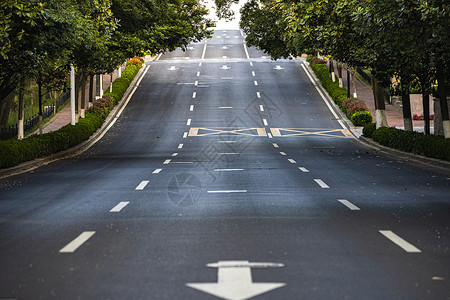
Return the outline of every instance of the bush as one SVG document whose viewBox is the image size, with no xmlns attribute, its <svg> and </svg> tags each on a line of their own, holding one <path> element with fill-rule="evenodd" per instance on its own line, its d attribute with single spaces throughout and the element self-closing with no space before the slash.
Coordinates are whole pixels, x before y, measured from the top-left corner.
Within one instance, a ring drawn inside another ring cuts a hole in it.
<svg viewBox="0 0 450 300">
<path fill-rule="evenodd" d="M 133 65 L 141 67 L 145 60 L 143 58 L 139 57 L 134 57 L 131 59 L 127 60 L 126 65 L 126 66 Z"/>
<path fill-rule="evenodd" d="M 73 147 L 86 140 L 101 127 L 106 117 L 112 109 L 115 104 L 122 98 L 129 85 L 139 71 L 141 65 L 136 65 L 132 63 L 123 72 L 121 78 L 116 79 L 113 83 L 113 93 L 106 93 L 101 99 L 95 100 L 93 106 L 86 111 L 86 116 L 75 125 L 69 124 L 56 131 L 40 135 L 34 135 L 22 140 L 12 139 L 4 141 L 0 141 L 0 168 L 8 168 L 30 160 L 53 154 Z"/>
<path fill-rule="evenodd" d="M 352 114 L 349 118 L 352 123 L 356 126 L 363 126 L 372 122 L 372 117 L 369 111 L 365 110 L 366 111 L 357 111 Z"/>
<path fill-rule="evenodd" d="M 326 60 L 323 60 L 317 57 L 313 57 L 309 62 L 310 65 L 312 66 L 316 64 L 326 64 Z"/>
<path fill-rule="evenodd" d="M 310 61 L 314 56 L 312 54 L 308 54 L 306 58 L 306 61 L 309 62 L 310 62 Z"/>
<path fill-rule="evenodd" d="M 369 123 L 365 125 L 363 129 L 363 135 L 368 138 L 372 138 L 373 134 L 376 129 L 376 123 Z"/>
</svg>

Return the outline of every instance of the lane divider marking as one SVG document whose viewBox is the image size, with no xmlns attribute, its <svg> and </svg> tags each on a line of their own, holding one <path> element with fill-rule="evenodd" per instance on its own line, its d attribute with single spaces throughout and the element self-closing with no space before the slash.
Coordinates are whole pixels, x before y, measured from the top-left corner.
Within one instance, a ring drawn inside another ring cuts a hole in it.
<svg viewBox="0 0 450 300">
<path fill-rule="evenodd" d="M 282 156 L 286 156 L 287 154 L 284 152 L 279 152 Z"/>
<path fill-rule="evenodd" d="M 257 98 L 261 98 L 261 96 L 260 92 L 256 92 L 257 96 Z"/>
<path fill-rule="evenodd" d="M 273 138 L 271 133 L 267 133 L 268 136 L 271 140 Z"/>
<path fill-rule="evenodd" d="M 275 148 L 279 148 L 279 145 L 275 143 L 272 144 Z"/>
<path fill-rule="evenodd" d="M 360 210 L 361 209 L 349 201 L 344 199 L 339 199 L 337 200 L 351 210 L 356 211 L 356 210 Z"/>
<path fill-rule="evenodd" d="M 151 173 L 153 174 L 157 174 L 161 172 L 163 170 L 161 169 L 156 169 Z"/>
<path fill-rule="evenodd" d="M 263 119 L 263 122 L 264 126 L 268 126 L 268 123 L 266 119 Z"/>
<path fill-rule="evenodd" d="M 229 106 L 231 107 L 219 107 L 219 109 L 231 109 L 234 107 Z"/>
<path fill-rule="evenodd" d="M 191 125 L 191 119 L 188 119 L 186 124 L 187 126 Z"/>
<path fill-rule="evenodd" d="M 75 252 L 78 248 L 91 238 L 96 232 L 94 231 L 86 231 L 82 233 L 76 238 L 64 247 L 63 248 L 59 250 L 59 253 L 71 253 Z"/>
<path fill-rule="evenodd" d="M 190 105 L 190 111 L 193 111 L 194 109 L 194 105 Z"/>
<path fill-rule="evenodd" d="M 299 167 L 299 171 L 300 170 L 305 173 L 309 173 L 310 172 L 307 168 L 303 167 Z"/>
<path fill-rule="evenodd" d="M 207 193 L 247 193 L 247 190 L 214 190 L 216 191 L 212 190 L 214 191 L 207 191 Z"/>
<path fill-rule="evenodd" d="M 263 105 L 259 105 L 261 113 L 262 111 L 263 113 L 264 109 Z"/>
<path fill-rule="evenodd" d="M 254 81 L 254 85 L 257 86 L 258 86 L 258 82 L 256 81 Z"/>
<path fill-rule="evenodd" d="M 200 75 L 200 71 L 197 72 L 197 77 L 201 76 Z"/>
<path fill-rule="evenodd" d="M 121 202 L 109 211 L 112 212 L 120 212 L 124 207 L 130 203 L 129 201 L 127 202 Z"/>
<path fill-rule="evenodd" d="M 244 49 L 247 59 L 250 59 L 247 47 L 245 43 L 245 39 L 243 44 L 244 48 Z"/>
<path fill-rule="evenodd" d="M 188 135 L 188 132 L 184 132 L 183 137 L 183 139 L 186 139 Z"/>
<path fill-rule="evenodd" d="M 182 149 L 183 148 L 183 144 L 179 144 L 178 147 L 178 149 Z"/>
<path fill-rule="evenodd" d="M 218 155 L 238 155 L 241 153 L 218 153 Z"/>
<path fill-rule="evenodd" d="M 315 182 L 322 188 L 329 188 L 329 186 L 324 182 L 320 179 L 314 179 Z"/>
<path fill-rule="evenodd" d="M 253 66 L 253 62 L 249 62 L 250 66 Z"/>
<path fill-rule="evenodd" d="M 167 159 L 162 163 L 165 164 L 169 164 L 171 161 L 171 159 Z"/>
<path fill-rule="evenodd" d="M 194 100 L 196 97 L 196 92 L 193 92 L 192 97 Z"/>
<path fill-rule="evenodd" d="M 203 60 L 205 57 L 207 45 L 207 43 L 205 42 L 201 58 Z M 201 62 L 200 63 L 201 65 Z"/>
<path fill-rule="evenodd" d="M 179 153 L 174 153 L 173 152 L 172 157 L 176 157 L 178 154 Z"/>
<path fill-rule="evenodd" d="M 393 232 L 389 230 L 379 230 L 380 233 L 397 245 L 407 252 L 410 253 L 421 253 L 421 250 L 420 250 L 405 240 L 403 239 Z"/>
<path fill-rule="evenodd" d="M 229 172 L 234 171 L 242 171 L 245 169 L 214 169 L 215 172 L 227 172 L 231 171 Z"/>
<path fill-rule="evenodd" d="M 143 190 L 149 182 L 148 180 L 144 180 L 146 181 L 142 181 L 135 189 L 136 190 Z"/>
<path fill-rule="evenodd" d="M 296 164 L 296 161 L 293 159 L 288 159 L 289 162 L 293 164 Z"/>
<path fill-rule="evenodd" d="M 252 71 L 252 76 L 255 77 L 256 75 L 254 71 Z"/>
</svg>

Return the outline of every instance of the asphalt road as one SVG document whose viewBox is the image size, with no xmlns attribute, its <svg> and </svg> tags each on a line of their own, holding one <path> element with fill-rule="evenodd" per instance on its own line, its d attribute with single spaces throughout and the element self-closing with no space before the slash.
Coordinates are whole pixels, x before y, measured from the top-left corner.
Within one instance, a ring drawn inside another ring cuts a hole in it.
<svg viewBox="0 0 450 300">
<path fill-rule="evenodd" d="M 193 45 L 185 52 L 177 51 L 163 55 L 158 61 L 152 62 L 139 87 L 121 116 L 105 136 L 86 152 L 78 157 L 52 163 L 25 174 L 0 180 L 0 299 L 219 299 L 213 293 L 225 299 L 347 299 L 450 299 L 450 171 L 426 166 L 381 153 L 360 143 L 334 117 L 304 71 L 301 60 L 272 61 L 256 50 L 245 48 L 241 31 L 217 31 L 211 40 Z"/>
</svg>

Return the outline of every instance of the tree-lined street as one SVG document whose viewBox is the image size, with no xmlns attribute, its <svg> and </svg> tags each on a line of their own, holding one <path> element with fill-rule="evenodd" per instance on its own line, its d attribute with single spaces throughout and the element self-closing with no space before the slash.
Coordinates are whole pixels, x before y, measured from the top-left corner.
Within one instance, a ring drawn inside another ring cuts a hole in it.
<svg viewBox="0 0 450 300">
<path fill-rule="evenodd" d="M 342 120 L 332 113 L 310 79 L 302 60 L 272 60 L 262 52 L 245 46 L 242 31 L 216 29 L 212 38 L 163 55 L 157 61 L 148 63 L 139 86 L 127 106 L 105 136 L 80 156 L 52 163 L 29 172 L 0 180 L 0 266 L 0 299 L 213 299 L 217 296 L 226 299 L 367 299 L 446 299 L 450 298 L 449 221 L 449 171 L 378 151 L 361 143 L 341 124 Z"/>
</svg>

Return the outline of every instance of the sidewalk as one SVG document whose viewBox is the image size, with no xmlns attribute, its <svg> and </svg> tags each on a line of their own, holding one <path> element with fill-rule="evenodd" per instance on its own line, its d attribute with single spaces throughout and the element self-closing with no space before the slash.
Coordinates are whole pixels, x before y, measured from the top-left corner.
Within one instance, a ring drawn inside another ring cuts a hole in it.
<svg viewBox="0 0 450 300">
<path fill-rule="evenodd" d="M 356 90 L 357 94 L 357 98 L 363 100 L 366 104 L 373 118 L 373 122 L 375 122 L 375 104 L 372 89 L 372 87 L 362 82 L 356 77 L 355 80 Z M 395 127 L 399 129 L 404 129 L 403 117 L 403 113 L 395 107 L 389 103 L 385 103 L 386 108 L 387 122 L 390 127 Z M 413 120 L 414 131 L 424 132 L 424 121 L 417 121 Z M 345 68 L 342 72 L 343 78 L 343 83 L 345 89 L 347 86 L 347 73 Z M 433 121 L 430 121 L 430 130 L 432 134 L 434 125 Z M 353 87 L 351 87 L 351 94 L 353 94 Z M 335 68 L 336 74 L 337 72 L 337 68 Z"/>
<path fill-rule="evenodd" d="M 66 125 L 71 123 L 70 99 L 67 104 L 58 112 L 52 117 L 50 119 L 47 123 L 43 124 L 43 133 L 47 133 L 59 130 L 62 127 Z M 111 83 L 111 77 L 108 73 L 103 76 L 103 82 L 102 87 L 104 93 L 108 90 Z M 115 70 L 113 74 L 113 81 L 118 78 L 118 70 Z M 94 100 L 95 98 L 95 92 L 97 83 L 96 80 L 96 76 L 94 76 L 94 90 L 93 88 L 94 94 Z M 86 97 L 88 100 L 89 92 L 89 81 L 86 87 Z M 39 129 L 38 129 L 26 135 L 29 136 L 35 134 L 39 134 Z M 79 104 L 78 112 L 81 108 L 81 103 Z M 86 103 L 85 107 L 88 108 L 88 103 Z"/>
</svg>

